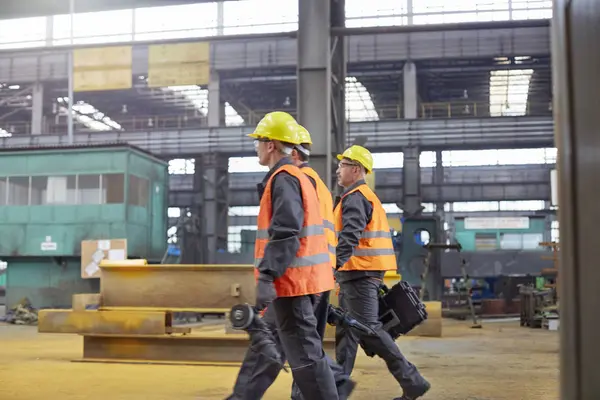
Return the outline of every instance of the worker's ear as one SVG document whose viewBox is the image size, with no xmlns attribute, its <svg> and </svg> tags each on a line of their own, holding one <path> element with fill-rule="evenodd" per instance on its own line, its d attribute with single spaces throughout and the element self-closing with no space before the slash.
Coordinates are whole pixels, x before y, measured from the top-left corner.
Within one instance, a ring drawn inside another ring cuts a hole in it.
<svg viewBox="0 0 600 400">
<path fill-rule="evenodd" d="M 295 148 L 294 148 L 291 153 L 291 156 L 294 161 L 300 160 L 299 159 L 300 157 L 297 149 Z"/>
</svg>

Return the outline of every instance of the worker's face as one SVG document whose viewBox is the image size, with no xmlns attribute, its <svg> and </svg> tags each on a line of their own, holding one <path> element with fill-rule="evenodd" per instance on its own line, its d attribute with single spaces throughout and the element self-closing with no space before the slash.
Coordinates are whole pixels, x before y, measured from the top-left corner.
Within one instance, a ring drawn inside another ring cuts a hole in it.
<svg viewBox="0 0 600 400">
<path fill-rule="evenodd" d="M 343 159 L 338 163 L 338 167 L 336 172 L 338 184 L 343 187 L 347 187 L 351 185 L 357 181 L 360 177 L 362 173 L 362 167 L 358 164 L 353 161 L 347 159 Z"/>
<path fill-rule="evenodd" d="M 274 142 L 264 138 L 256 139 L 254 143 L 256 152 L 259 160 L 259 164 L 263 166 L 268 166 L 271 155 L 274 151 L 277 151 Z"/>
</svg>

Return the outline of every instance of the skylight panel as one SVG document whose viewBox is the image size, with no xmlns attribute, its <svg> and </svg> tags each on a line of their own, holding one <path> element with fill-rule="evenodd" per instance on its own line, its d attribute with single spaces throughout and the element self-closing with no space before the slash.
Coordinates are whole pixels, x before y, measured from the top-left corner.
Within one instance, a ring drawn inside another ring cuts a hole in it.
<svg viewBox="0 0 600 400">
<path fill-rule="evenodd" d="M 501 70 L 491 71 L 490 76 L 490 116 L 521 116 L 526 115 L 530 80 L 533 73 L 533 69 L 521 69 L 517 70 Z"/>
<path fill-rule="evenodd" d="M 346 80 L 345 90 L 346 106 L 346 115 L 349 122 L 372 121 L 377 121 L 379 118 L 370 94 L 366 89 L 363 84 L 359 82 L 355 77 L 347 77 Z"/>
</svg>

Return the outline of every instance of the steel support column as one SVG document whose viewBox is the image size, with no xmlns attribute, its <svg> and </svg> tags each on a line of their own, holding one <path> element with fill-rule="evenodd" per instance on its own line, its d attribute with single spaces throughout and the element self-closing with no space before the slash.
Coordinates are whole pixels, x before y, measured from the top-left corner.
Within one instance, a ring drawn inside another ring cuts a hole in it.
<svg viewBox="0 0 600 400">
<path fill-rule="evenodd" d="M 216 253 L 219 251 L 227 251 L 228 224 L 229 194 L 228 171 L 228 157 L 222 154 L 216 153 L 211 154 L 204 154 L 201 158 L 196 161 L 195 172 L 199 175 L 198 180 L 200 193 L 202 198 L 201 229 L 200 239 L 201 241 L 201 257 L 198 261 L 203 264 L 214 264 L 216 261 Z"/>
<path fill-rule="evenodd" d="M 342 153 L 346 145 L 347 123 L 346 114 L 345 91 L 345 86 L 347 67 L 346 40 L 345 36 L 337 36 L 332 38 L 331 57 L 331 110 L 332 120 L 331 124 L 332 134 L 332 153 Z M 331 28 L 345 27 L 345 0 L 332 0 L 330 4 L 331 10 Z M 331 188 L 336 187 L 335 178 L 335 174 L 332 174 Z M 335 159 L 331 160 L 335 163 Z"/>
<path fill-rule="evenodd" d="M 44 88 L 42 83 L 35 83 L 32 89 L 32 108 L 31 131 L 31 135 L 38 135 L 43 133 L 44 127 L 43 120 L 44 120 L 43 116 Z"/>
<path fill-rule="evenodd" d="M 217 72 L 212 71 L 210 75 L 210 80 L 208 86 L 208 113 L 207 117 L 208 121 L 208 127 L 215 128 L 221 126 L 221 123 L 224 118 L 224 114 L 220 96 L 220 80 Z"/>
<path fill-rule="evenodd" d="M 441 189 L 444 182 L 443 152 L 438 150 L 436 153 L 436 162 L 433 175 L 433 182 L 435 185 L 439 185 L 439 195 L 442 199 L 442 191 Z M 443 217 L 444 209 L 444 202 L 438 202 L 434 205 L 436 205 L 436 213 L 441 217 Z"/>
<path fill-rule="evenodd" d="M 411 61 L 407 61 L 403 68 L 403 87 L 404 119 L 416 119 L 418 116 L 418 98 L 417 75 L 416 65 Z"/>
<path fill-rule="evenodd" d="M 552 23 L 554 103 L 556 129 L 555 142 L 559 152 L 557 161 L 559 189 L 560 265 L 561 366 L 561 400 L 588 400 L 600 398 L 600 380 L 598 334 L 600 327 L 600 293 L 597 286 L 600 281 L 600 270 L 596 267 L 600 256 L 597 233 L 600 222 L 600 212 L 598 206 L 598 188 L 600 184 L 600 157 L 600 136 L 598 132 L 600 121 L 598 94 L 600 87 L 600 24 L 600 3 L 593 0 L 555 0 Z"/>
<path fill-rule="evenodd" d="M 402 208 L 405 216 L 414 216 L 419 215 L 422 210 L 421 201 L 421 175 L 419 159 L 420 155 L 420 151 L 418 147 L 408 147 L 403 150 L 404 158 L 404 163 L 402 171 L 403 175 L 403 191 Z"/>
<path fill-rule="evenodd" d="M 332 39 L 330 32 L 331 26 L 344 26 L 344 0 L 299 0 L 298 56 L 298 84 L 297 88 L 298 98 L 298 121 L 311 132 L 313 142 L 311 163 L 327 184 L 332 186 L 332 152 L 341 150 L 345 143 L 345 110 L 343 90 L 345 83 L 345 49 L 343 37 Z"/>
</svg>

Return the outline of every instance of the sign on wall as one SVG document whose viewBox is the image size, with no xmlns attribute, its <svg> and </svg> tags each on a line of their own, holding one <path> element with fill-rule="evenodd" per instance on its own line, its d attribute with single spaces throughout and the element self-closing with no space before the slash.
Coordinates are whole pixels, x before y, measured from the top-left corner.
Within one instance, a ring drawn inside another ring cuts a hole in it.
<svg viewBox="0 0 600 400">
<path fill-rule="evenodd" d="M 206 42 L 199 42 L 195 43 L 185 43 L 162 45 L 155 45 L 149 46 L 148 63 L 148 87 L 160 87 L 190 85 L 208 85 L 210 77 L 210 43 Z"/>
<path fill-rule="evenodd" d="M 132 87 L 132 46 L 114 46 L 112 47 L 106 47 L 77 49 L 73 51 L 74 65 L 73 76 L 74 92 L 91 91 L 98 91 L 128 89 Z"/>
<path fill-rule="evenodd" d="M 492 217 L 488 218 L 484 217 L 468 217 L 464 219 L 464 228 L 467 230 L 493 230 L 516 229 L 529 229 L 529 217 Z"/>
</svg>

